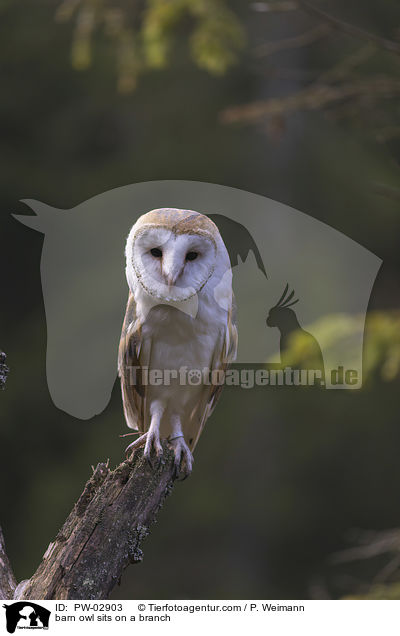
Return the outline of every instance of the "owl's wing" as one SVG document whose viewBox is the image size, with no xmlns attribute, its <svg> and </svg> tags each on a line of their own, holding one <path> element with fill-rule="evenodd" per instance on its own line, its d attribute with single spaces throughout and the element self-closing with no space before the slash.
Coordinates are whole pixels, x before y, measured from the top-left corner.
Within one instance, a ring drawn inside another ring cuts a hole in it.
<svg viewBox="0 0 400 636">
<path fill-rule="evenodd" d="M 187 438 L 189 442 L 189 448 L 193 451 L 197 443 L 206 422 L 212 413 L 221 394 L 223 388 L 223 384 L 215 385 L 211 383 L 210 385 L 204 385 L 202 397 L 192 412 L 187 430 Z M 221 332 L 221 336 L 216 345 L 212 359 L 210 371 L 214 371 L 219 370 L 225 373 L 231 363 L 236 359 L 238 340 L 238 334 L 236 322 L 235 305 L 233 305 L 228 313 L 226 328 L 224 332 Z"/>
<path fill-rule="evenodd" d="M 146 398 L 146 385 L 142 383 L 142 368 L 140 360 L 140 353 L 142 341 L 141 336 L 141 327 L 137 319 L 136 310 L 136 303 L 134 297 L 130 291 L 127 305 L 125 317 L 122 329 L 118 355 L 118 372 L 121 382 L 121 387 L 124 412 L 127 424 L 131 428 L 144 432 L 145 428 Z"/>
</svg>

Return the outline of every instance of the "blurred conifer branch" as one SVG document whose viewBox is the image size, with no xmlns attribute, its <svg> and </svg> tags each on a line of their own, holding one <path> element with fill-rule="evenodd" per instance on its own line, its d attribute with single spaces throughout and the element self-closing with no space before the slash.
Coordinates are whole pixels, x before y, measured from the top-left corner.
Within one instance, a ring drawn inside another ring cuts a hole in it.
<svg viewBox="0 0 400 636">
<path fill-rule="evenodd" d="M 221 116 L 222 123 L 262 124 L 267 132 L 276 138 L 274 121 L 278 121 L 279 135 L 285 129 L 284 118 L 291 113 L 303 110 L 320 110 L 335 119 L 347 119 L 368 130 L 378 142 L 385 142 L 398 136 L 395 110 L 390 99 L 398 94 L 398 64 L 400 52 L 400 43 L 337 17 L 337 12 L 319 9 L 319 0 L 270 0 L 265 2 L 250 2 L 248 8 L 268 20 L 270 14 L 283 13 L 296 24 L 301 13 L 309 15 L 310 27 L 296 35 L 264 42 L 254 49 L 253 54 L 258 59 L 291 49 L 323 46 L 326 51 L 331 47 L 338 59 L 330 68 L 321 69 L 318 77 L 307 86 L 286 97 L 273 96 L 265 101 L 225 109 Z M 135 91 L 139 77 L 152 70 L 164 69 L 171 65 L 179 52 L 182 36 L 186 38 L 192 59 L 197 66 L 214 75 L 221 75 L 234 65 L 246 41 L 246 27 L 230 7 L 230 0 L 104 0 L 60 0 L 55 15 L 56 22 L 70 22 L 73 26 L 71 57 L 73 68 L 82 71 L 89 68 L 93 62 L 96 36 L 108 39 L 114 55 L 118 90 L 121 94 Z M 276 73 L 283 78 L 285 69 L 278 67 Z M 343 38 L 343 47 L 338 47 L 338 38 Z M 303 81 L 310 81 L 304 72 Z M 353 42 L 358 45 L 350 51 Z"/>
<path fill-rule="evenodd" d="M 398 201 L 400 200 L 400 189 L 386 184 L 380 183 L 376 183 L 373 188 L 374 192 L 391 199 Z M 395 129 L 391 129 L 388 133 L 388 138 L 392 138 L 395 135 L 400 137 L 400 127 L 396 127 Z"/>
<path fill-rule="evenodd" d="M 383 76 L 360 79 L 356 81 L 343 83 L 339 85 L 330 85 L 317 82 L 302 90 L 287 97 L 277 98 L 254 102 L 243 106 L 231 107 L 222 112 L 221 119 L 222 123 L 234 123 L 255 124 L 270 116 L 285 115 L 296 110 L 315 110 L 324 108 L 340 101 L 371 96 L 375 99 L 382 98 L 390 98 L 400 93 L 400 80 Z"/>
<path fill-rule="evenodd" d="M 244 30 L 238 18 L 230 9 L 226 0 L 147 0 L 137 3 L 120 0 L 63 0 L 56 11 L 55 17 L 58 22 L 74 21 L 74 29 L 71 53 L 73 67 L 79 70 L 87 69 L 92 64 L 94 33 L 101 30 L 113 43 L 116 53 L 116 62 L 119 92 L 128 93 L 134 90 L 139 76 L 150 69 L 162 69 L 169 65 L 181 23 L 190 24 L 189 47 L 193 59 L 196 65 L 214 74 L 224 73 L 236 60 L 238 51 L 243 47 L 245 40 Z"/>
<path fill-rule="evenodd" d="M 279 40 L 268 42 L 258 46 L 254 51 L 255 57 L 261 57 L 270 55 L 279 51 L 305 46 L 315 42 L 326 36 L 330 29 L 329 25 L 320 24 L 297 36 L 289 38 L 284 38 Z"/>
<path fill-rule="evenodd" d="M 357 583 L 358 591 L 346 596 L 347 599 L 384 599 L 388 600 L 400 598 L 400 528 L 395 528 L 387 530 L 361 530 L 355 529 L 350 532 L 352 538 L 353 546 L 332 555 L 330 559 L 331 564 L 335 566 L 342 566 L 349 563 L 366 561 L 377 562 L 375 567 L 377 571 L 371 582 L 365 583 Z"/>
<path fill-rule="evenodd" d="M 306 13 L 312 21 L 310 28 L 294 36 L 266 42 L 256 47 L 253 53 L 256 58 L 262 58 L 282 51 L 309 46 L 317 47 L 322 45 L 325 52 L 331 49 L 338 58 L 336 62 L 313 78 L 305 73 L 303 79 L 308 85 L 282 97 L 273 95 L 269 99 L 226 108 L 221 114 L 221 122 L 227 124 L 237 123 L 256 125 L 261 124 L 264 130 L 274 139 L 277 124 L 282 132 L 285 128 L 285 118 L 293 112 L 315 110 L 323 111 L 332 119 L 347 119 L 358 127 L 364 127 L 379 142 L 386 142 L 398 136 L 397 112 L 393 98 L 398 95 L 400 42 L 384 37 L 341 19 L 331 12 L 320 9 L 318 0 L 303 0 L 289 1 L 272 0 L 265 2 L 257 2 L 250 5 L 253 10 L 264 15 L 267 22 L 270 14 L 280 12 L 293 13 L 292 23 L 296 24 L 299 12 Z M 277 76 L 283 76 L 282 69 L 277 65 Z M 349 51 L 351 44 L 359 42 L 356 48 Z M 270 72 L 273 76 L 273 62 L 269 62 Z M 344 46 L 337 47 L 342 41 Z M 289 22 L 290 16 L 284 19 Z"/>
<path fill-rule="evenodd" d="M 291 2 L 272 1 L 270 2 L 257 2 L 252 5 L 253 10 L 260 12 L 274 12 L 291 11 L 299 9 L 304 11 L 335 29 L 336 29 L 355 37 L 373 42 L 382 48 L 400 55 L 400 43 L 381 37 L 374 33 L 362 29 L 357 26 L 342 20 L 333 15 L 322 10 L 314 3 L 311 3 L 306 0 L 298 0 Z"/>
<path fill-rule="evenodd" d="M 367 40 L 376 44 L 380 47 L 390 52 L 400 55 L 400 43 L 381 37 L 374 33 L 362 29 L 357 26 L 342 20 L 320 9 L 313 3 L 308 2 L 308 0 L 297 0 L 298 7 L 318 19 L 330 25 L 334 28 L 356 38 Z"/>
</svg>

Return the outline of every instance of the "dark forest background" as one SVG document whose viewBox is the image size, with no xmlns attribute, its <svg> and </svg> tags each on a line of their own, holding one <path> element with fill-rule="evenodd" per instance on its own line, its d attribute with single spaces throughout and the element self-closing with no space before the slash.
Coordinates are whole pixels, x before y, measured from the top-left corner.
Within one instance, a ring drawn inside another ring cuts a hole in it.
<svg viewBox="0 0 400 636">
<path fill-rule="evenodd" d="M 27 212 L 20 199 L 33 198 L 66 209 L 96 194 L 124 184 L 161 179 L 197 180 L 241 188 L 283 202 L 336 228 L 384 259 L 370 301 L 365 343 L 371 362 L 363 389 L 354 392 L 256 388 L 251 390 L 226 389 L 197 449 L 193 476 L 175 489 L 146 543 L 144 563 L 128 568 L 114 598 L 338 598 L 349 596 L 400 599 L 400 513 L 399 338 L 400 200 L 400 6 L 396 0 L 328 0 L 255 2 L 211 0 L 81 0 L 53 1 L 0 0 L 0 122 L 2 143 L 0 344 L 11 370 L 1 399 L 1 522 L 18 580 L 30 577 L 92 472 L 90 466 L 108 458 L 113 466 L 123 457 L 125 427 L 117 383 L 106 411 L 89 421 L 79 421 L 56 409 L 49 396 L 45 377 L 46 325 L 40 282 L 41 235 L 19 224 L 10 214 Z"/>
</svg>

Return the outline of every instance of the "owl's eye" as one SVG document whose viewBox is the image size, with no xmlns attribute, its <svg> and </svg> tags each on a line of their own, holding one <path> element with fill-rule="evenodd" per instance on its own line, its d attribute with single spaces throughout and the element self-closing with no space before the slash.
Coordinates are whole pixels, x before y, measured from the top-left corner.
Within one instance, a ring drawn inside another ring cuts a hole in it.
<svg viewBox="0 0 400 636">
<path fill-rule="evenodd" d="M 162 251 L 158 248 L 152 248 L 150 251 L 153 257 L 157 258 L 161 258 L 162 256 Z"/>
<path fill-rule="evenodd" d="M 189 251 L 186 255 L 186 260 L 189 261 L 193 261 L 198 257 L 198 253 L 194 251 Z"/>
</svg>

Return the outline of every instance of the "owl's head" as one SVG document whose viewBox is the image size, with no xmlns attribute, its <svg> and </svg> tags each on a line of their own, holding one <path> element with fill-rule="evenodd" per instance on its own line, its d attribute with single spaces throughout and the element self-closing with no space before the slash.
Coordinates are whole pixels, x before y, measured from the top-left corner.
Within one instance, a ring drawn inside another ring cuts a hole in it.
<svg viewBox="0 0 400 636">
<path fill-rule="evenodd" d="M 152 297 L 165 302 L 178 302 L 187 300 L 202 290 L 213 275 L 217 267 L 224 263 L 225 269 L 229 268 L 229 258 L 217 228 L 213 222 L 206 216 L 194 211 L 171 208 L 162 208 L 143 215 L 132 228 L 127 241 L 126 251 L 128 284 L 133 292 L 137 283 Z"/>
</svg>

